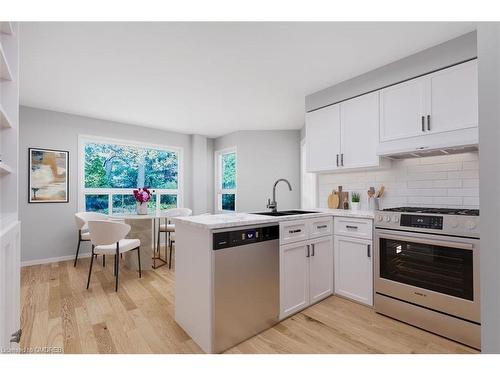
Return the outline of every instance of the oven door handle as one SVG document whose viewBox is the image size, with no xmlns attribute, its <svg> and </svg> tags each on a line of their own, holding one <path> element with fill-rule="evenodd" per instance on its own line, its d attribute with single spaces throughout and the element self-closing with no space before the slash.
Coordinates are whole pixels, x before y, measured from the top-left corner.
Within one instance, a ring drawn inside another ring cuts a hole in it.
<svg viewBox="0 0 500 375">
<path fill-rule="evenodd" d="M 397 236 L 384 234 L 379 234 L 379 238 L 396 240 L 400 240 L 410 242 L 420 243 L 424 244 L 440 246 L 445 247 L 462 249 L 467 250 L 473 250 L 474 248 L 473 244 L 460 242 L 445 241 L 439 240 L 434 240 L 421 238 L 401 236 Z"/>
</svg>

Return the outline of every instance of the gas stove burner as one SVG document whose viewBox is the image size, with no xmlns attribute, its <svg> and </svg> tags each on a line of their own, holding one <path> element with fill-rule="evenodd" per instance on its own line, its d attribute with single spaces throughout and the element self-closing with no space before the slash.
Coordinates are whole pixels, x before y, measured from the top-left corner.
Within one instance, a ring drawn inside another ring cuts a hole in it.
<svg viewBox="0 0 500 375">
<path fill-rule="evenodd" d="M 470 216 L 479 216 L 479 209 L 464 209 L 442 208 L 430 208 L 408 207 L 397 207 L 395 208 L 391 208 L 385 209 L 382 211 L 391 212 L 416 213 L 431 214 L 453 215 Z"/>
</svg>

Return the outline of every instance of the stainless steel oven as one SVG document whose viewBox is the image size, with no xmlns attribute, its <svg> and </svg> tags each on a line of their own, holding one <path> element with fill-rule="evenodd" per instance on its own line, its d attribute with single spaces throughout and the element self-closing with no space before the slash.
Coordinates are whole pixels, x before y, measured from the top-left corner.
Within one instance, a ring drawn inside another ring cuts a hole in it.
<svg viewBox="0 0 500 375">
<path fill-rule="evenodd" d="M 374 246 L 374 268 L 375 309 L 379 312 L 464 343 L 473 347 L 480 348 L 480 291 L 479 268 L 480 244 L 476 231 L 465 230 L 472 225 L 470 219 L 459 219 L 431 214 L 424 215 L 418 214 L 409 219 L 407 214 L 385 214 L 376 215 Z M 460 231 L 446 231 L 447 227 L 456 226 Z"/>
</svg>

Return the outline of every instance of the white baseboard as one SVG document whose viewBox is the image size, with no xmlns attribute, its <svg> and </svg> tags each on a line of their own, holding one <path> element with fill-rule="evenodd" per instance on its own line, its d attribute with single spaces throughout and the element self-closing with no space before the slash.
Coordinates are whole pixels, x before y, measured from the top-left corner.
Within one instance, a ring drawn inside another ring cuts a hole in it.
<svg viewBox="0 0 500 375">
<path fill-rule="evenodd" d="M 55 257 L 43 259 L 24 261 L 21 262 L 21 267 L 44 264 L 61 262 L 62 261 L 74 260 L 75 256 L 76 255 L 66 255 L 68 256 Z M 91 253 L 81 253 L 83 254 L 79 254 L 79 259 L 82 258 L 86 258 L 90 257 Z"/>
</svg>

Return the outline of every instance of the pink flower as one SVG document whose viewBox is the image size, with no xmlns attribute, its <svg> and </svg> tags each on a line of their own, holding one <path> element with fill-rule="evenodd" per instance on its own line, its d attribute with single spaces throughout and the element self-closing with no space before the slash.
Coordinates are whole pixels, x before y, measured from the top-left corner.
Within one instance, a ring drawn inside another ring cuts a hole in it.
<svg viewBox="0 0 500 375">
<path fill-rule="evenodd" d="M 141 203 L 148 202 L 150 199 L 152 195 L 149 189 L 145 188 L 138 188 L 140 189 L 133 190 L 133 192 L 135 200 Z"/>
</svg>

